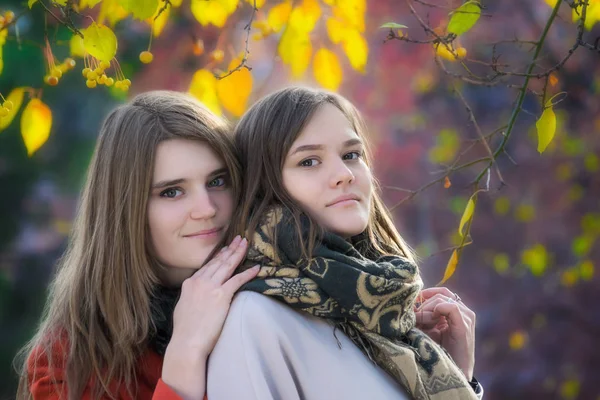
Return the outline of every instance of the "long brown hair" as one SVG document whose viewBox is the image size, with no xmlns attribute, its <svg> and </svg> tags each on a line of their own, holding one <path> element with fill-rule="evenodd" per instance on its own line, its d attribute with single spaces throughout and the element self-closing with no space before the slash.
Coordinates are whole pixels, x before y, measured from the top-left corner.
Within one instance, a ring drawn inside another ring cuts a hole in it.
<svg viewBox="0 0 600 400">
<path fill-rule="evenodd" d="M 139 95 L 130 102 L 113 110 L 104 121 L 89 168 L 68 248 L 60 262 L 49 295 L 40 328 L 35 336 L 20 354 L 23 359 L 18 396 L 24 399 L 30 397 L 27 379 L 28 365 L 35 365 L 37 357 L 51 357 L 53 346 L 61 345 L 64 350 L 64 360 L 49 360 L 50 365 L 65 365 L 68 399 L 79 399 L 90 380 L 94 382 L 93 396 L 107 395 L 113 399 L 116 395 L 109 386 L 111 382 L 122 383 L 133 396 L 136 390 L 135 373 L 137 360 L 147 346 L 147 339 L 154 329 L 150 309 L 153 290 L 160 281 L 161 267 L 150 246 L 147 218 L 147 206 L 152 180 L 156 148 L 160 142 L 174 138 L 206 142 L 224 162 L 229 171 L 234 198 L 239 198 L 240 180 L 239 167 L 233 149 L 232 131 L 226 121 L 214 115 L 196 100 L 185 94 L 166 91 L 154 91 Z"/>
<path fill-rule="evenodd" d="M 323 231 L 288 193 L 283 184 L 282 171 L 286 157 L 295 141 L 317 110 L 325 104 L 330 104 L 338 108 L 346 117 L 355 131 L 365 144 L 368 143 L 366 127 L 358 111 L 348 100 L 337 94 L 325 91 L 301 87 L 291 87 L 274 92 L 255 103 L 244 115 L 236 127 L 234 136 L 236 149 L 242 170 L 242 199 L 233 219 L 237 233 L 242 234 L 255 231 L 264 215 L 271 206 L 278 204 L 290 211 L 299 237 L 302 241 L 301 247 L 306 257 L 311 255 L 313 247 Z M 374 178 L 374 188 L 371 211 L 368 225 L 364 234 L 368 241 L 368 249 L 383 254 L 398 254 L 414 261 L 413 253 L 395 227 L 388 210 L 383 203 L 378 192 L 378 185 Z M 299 217 L 306 214 L 310 222 L 308 237 L 303 238 Z M 371 168 L 371 161 L 367 150 L 365 157 L 366 164 Z"/>
</svg>

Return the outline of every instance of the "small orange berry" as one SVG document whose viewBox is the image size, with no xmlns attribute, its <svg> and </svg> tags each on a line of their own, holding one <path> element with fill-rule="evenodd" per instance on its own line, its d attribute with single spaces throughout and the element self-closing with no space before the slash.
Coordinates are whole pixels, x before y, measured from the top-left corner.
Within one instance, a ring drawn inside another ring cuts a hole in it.
<svg viewBox="0 0 600 400">
<path fill-rule="evenodd" d="M 69 70 L 74 68 L 76 65 L 76 61 L 72 58 L 66 58 L 63 63 Z"/>
<path fill-rule="evenodd" d="M 147 64 L 151 63 L 153 60 L 153 54 L 149 51 L 144 51 L 140 53 L 139 58 L 142 63 Z"/>
<path fill-rule="evenodd" d="M 95 71 L 92 71 L 88 72 L 87 76 L 86 76 L 88 80 L 93 80 L 97 79 L 98 76 L 96 72 Z"/>
<path fill-rule="evenodd" d="M 97 82 L 94 80 L 88 79 L 86 82 L 86 86 L 89 88 L 95 88 L 97 86 Z"/>
<path fill-rule="evenodd" d="M 92 71 L 91 70 L 91 69 L 86 67 L 86 68 L 83 69 L 82 72 L 83 77 L 87 78 L 87 74 Z"/>
<path fill-rule="evenodd" d="M 8 108 L 4 107 L 0 107 L 0 117 L 4 117 L 8 115 L 10 110 Z"/>
<path fill-rule="evenodd" d="M 199 39 L 194 43 L 193 50 L 194 55 L 199 56 L 203 54 L 204 52 L 204 44 L 202 40 L 203 39 Z"/>
<path fill-rule="evenodd" d="M 113 86 L 114 82 L 114 79 L 109 77 L 105 80 L 105 84 L 108 88 L 109 87 Z"/>
<path fill-rule="evenodd" d="M 14 106 L 13 102 L 9 100 L 8 100 L 3 103 L 3 107 L 7 108 L 10 112 Z"/>
<path fill-rule="evenodd" d="M 104 70 L 109 68 L 110 66 L 110 62 L 105 61 L 101 61 L 100 64 L 100 68 L 102 68 Z"/>
<path fill-rule="evenodd" d="M 47 83 L 51 86 L 56 86 L 59 82 L 59 81 L 58 77 L 50 75 L 47 79 Z"/>
<path fill-rule="evenodd" d="M 9 24 L 14 20 L 15 14 L 13 11 L 6 11 L 4 15 L 5 23 L 8 24 Z"/>
<path fill-rule="evenodd" d="M 57 78 L 61 78 L 62 76 L 62 72 L 60 68 L 54 67 L 50 73 L 50 75 L 55 77 Z"/>
<path fill-rule="evenodd" d="M 1 16 L 0 14 L 0 28 L 4 26 L 5 20 L 4 16 Z"/>
<path fill-rule="evenodd" d="M 215 50 L 211 52 L 209 57 L 211 61 L 218 62 L 219 62 L 223 61 L 224 57 L 224 52 L 221 50 Z"/>
</svg>

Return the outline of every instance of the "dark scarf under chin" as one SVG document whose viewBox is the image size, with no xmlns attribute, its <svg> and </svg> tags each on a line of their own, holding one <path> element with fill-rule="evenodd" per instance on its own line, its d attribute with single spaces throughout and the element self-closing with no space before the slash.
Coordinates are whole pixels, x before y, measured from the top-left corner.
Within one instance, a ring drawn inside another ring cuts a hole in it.
<svg viewBox="0 0 600 400">
<path fill-rule="evenodd" d="M 412 398 L 419 400 L 460 400 L 477 398 L 463 374 L 446 352 L 427 335 L 415 328 L 414 302 L 422 286 L 418 268 L 412 262 L 400 256 L 376 255 L 371 252 L 359 251 L 360 243 L 353 245 L 339 236 L 327 233 L 317 244 L 310 259 L 303 258 L 291 215 L 280 208 L 274 208 L 265 217 L 260 227 L 253 235 L 245 266 L 260 264 L 261 268 L 256 279 L 244 285 L 243 289 L 257 292 L 278 299 L 293 308 L 335 322 L 363 352 L 405 388 Z"/>
<path fill-rule="evenodd" d="M 151 301 L 151 317 L 154 327 L 149 339 L 149 347 L 163 357 L 171 337 L 173 332 L 173 314 L 175 306 L 179 298 L 180 292 L 180 288 L 169 288 L 162 286 L 157 286 L 154 291 Z"/>
</svg>

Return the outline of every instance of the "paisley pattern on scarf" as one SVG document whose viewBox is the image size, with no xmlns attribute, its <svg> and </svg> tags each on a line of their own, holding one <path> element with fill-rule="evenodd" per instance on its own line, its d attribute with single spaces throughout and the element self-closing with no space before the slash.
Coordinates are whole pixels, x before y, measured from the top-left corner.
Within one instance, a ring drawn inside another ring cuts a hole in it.
<svg viewBox="0 0 600 400">
<path fill-rule="evenodd" d="M 399 382 L 414 399 L 445 400 L 478 399 L 464 375 L 446 352 L 427 335 L 415 328 L 415 315 L 413 309 L 416 297 L 422 288 L 422 282 L 417 266 L 401 256 L 366 256 L 367 251 L 359 252 L 357 243 L 353 245 L 339 236 L 326 233 L 314 250 L 311 259 L 304 258 L 299 245 L 300 241 L 293 227 L 291 214 L 280 208 L 274 208 L 265 215 L 258 230 L 246 236 L 252 239 L 247 258 L 241 270 L 260 263 L 261 268 L 257 277 L 242 288 L 274 297 L 295 309 L 332 321 L 373 361 Z"/>
</svg>

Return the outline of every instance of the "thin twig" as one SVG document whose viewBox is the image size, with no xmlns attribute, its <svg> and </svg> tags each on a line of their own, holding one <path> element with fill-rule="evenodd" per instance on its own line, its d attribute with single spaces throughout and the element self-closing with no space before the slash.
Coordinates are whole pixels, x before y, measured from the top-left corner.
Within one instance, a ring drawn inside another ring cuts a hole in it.
<svg viewBox="0 0 600 400">
<path fill-rule="evenodd" d="M 464 97 L 460 90 L 458 90 L 455 85 L 453 88 L 455 92 L 463 104 L 467 111 L 469 118 L 473 125 L 486 151 L 489 155 L 493 163 L 495 160 L 493 152 L 484 136 L 478 123 L 470 106 Z M 496 165 L 496 172 L 501 183 L 504 184 L 504 180 L 497 164 Z"/>
<path fill-rule="evenodd" d="M 249 47 L 249 41 L 251 33 L 252 23 L 258 9 L 256 5 L 256 0 L 254 0 L 252 13 L 249 21 L 244 28 L 247 32 L 245 42 L 245 48 L 243 57 L 238 66 L 232 69 L 223 75 L 214 75 L 218 80 L 223 79 L 231 75 L 235 72 L 245 68 L 249 71 L 253 69 L 247 65 L 248 57 L 250 52 Z"/>
</svg>

